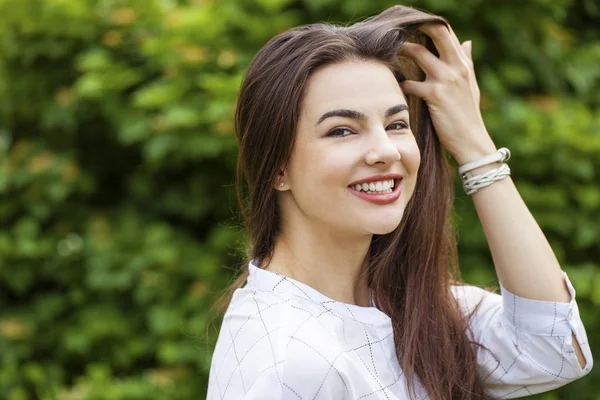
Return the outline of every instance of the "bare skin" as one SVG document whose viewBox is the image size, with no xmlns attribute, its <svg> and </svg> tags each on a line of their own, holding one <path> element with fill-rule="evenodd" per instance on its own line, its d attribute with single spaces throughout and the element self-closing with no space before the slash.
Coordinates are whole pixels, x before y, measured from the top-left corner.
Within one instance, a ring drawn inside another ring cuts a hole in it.
<svg viewBox="0 0 600 400">
<path fill-rule="evenodd" d="M 328 66 L 314 73 L 310 78 L 291 161 L 282 174 L 283 187 L 279 186 L 282 215 L 282 232 L 276 243 L 274 257 L 268 268 L 308 284 L 329 297 L 343 302 L 361 305 L 368 305 L 367 283 L 357 279 L 365 261 L 372 235 L 391 232 L 400 222 L 406 205 L 413 193 L 420 155 L 410 128 L 401 128 L 401 122 L 409 123 L 406 110 L 388 117 L 384 111 L 395 105 L 405 103 L 405 95 L 413 95 L 424 99 L 429 108 L 432 120 L 441 143 L 461 165 L 494 153 L 497 149 L 485 126 L 479 106 L 480 95 L 470 54 L 471 42 L 461 44 L 452 30 L 441 24 L 427 24 L 419 29 L 432 38 L 439 53 L 439 58 L 420 45 L 407 43 L 402 48 L 403 55 L 413 58 L 428 76 L 424 82 L 406 81 L 399 86 L 385 66 L 374 61 L 348 62 Z M 560 266 L 546 238 L 509 177 L 484 188 L 472 196 L 474 204 L 485 232 L 499 280 L 506 289 L 521 297 L 543 301 L 567 302 L 571 300 Z M 396 202 L 384 205 L 375 205 L 358 198 L 348 191 L 348 185 L 357 179 L 390 172 L 404 175 L 402 194 Z M 324 113 L 335 109 L 349 109 L 361 112 L 366 118 L 362 120 L 346 117 L 331 117 L 317 125 L 318 118 Z M 581 367 L 585 366 L 585 359 L 574 335 L 572 339 Z M 335 128 L 342 129 L 342 136 L 326 136 Z"/>
<path fill-rule="evenodd" d="M 282 219 L 281 233 L 276 243 L 274 257 L 268 268 L 306 283 L 331 298 L 344 302 L 366 306 L 368 302 L 367 283 L 358 280 L 373 235 L 391 232 L 400 223 L 406 206 L 413 192 L 420 160 L 420 153 L 410 126 L 405 98 L 393 75 L 385 65 L 374 61 L 361 61 L 329 65 L 315 72 L 310 78 L 299 123 L 293 154 L 281 178 L 285 186 L 275 185 L 279 191 Z M 396 202 L 384 205 L 373 204 L 358 197 L 349 190 L 348 185 L 363 178 L 386 173 L 397 173 L 403 176 L 401 184 L 402 193 Z M 341 116 L 331 116 L 318 122 L 324 114 L 336 110 L 352 110 L 363 114 L 363 119 Z"/>
</svg>

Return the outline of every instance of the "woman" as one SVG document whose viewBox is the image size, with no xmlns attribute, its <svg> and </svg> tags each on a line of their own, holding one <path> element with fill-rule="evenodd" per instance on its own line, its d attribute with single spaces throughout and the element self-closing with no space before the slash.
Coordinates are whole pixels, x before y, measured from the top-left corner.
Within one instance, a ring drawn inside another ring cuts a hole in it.
<svg viewBox="0 0 600 400">
<path fill-rule="evenodd" d="M 276 36 L 261 49 L 250 65 L 241 89 L 236 116 L 236 128 L 240 145 L 238 178 L 246 178 L 248 193 L 241 196 L 251 245 L 248 268 L 239 279 L 224 318 L 212 362 L 208 392 L 208 399 L 430 399 L 443 400 L 519 397 L 550 390 L 586 375 L 592 368 L 591 353 L 574 298 L 574 289 L 561 269 L 544 236 L 521 199 L 509 176 L 507 149 L 497 150 L 483 123 L 468 42 L 461 44 L 443 19 L 397 5 L 366 21 L 347 27 L 317 24 L 295 28 Z M 458 283 L 456 243 L 450 219 L 453 200 L 452 182 L 441 146 L 457 160 L 467 193 L 471 194 L 488 240 L 501 286 L 502 295 Z"/>
</svg>

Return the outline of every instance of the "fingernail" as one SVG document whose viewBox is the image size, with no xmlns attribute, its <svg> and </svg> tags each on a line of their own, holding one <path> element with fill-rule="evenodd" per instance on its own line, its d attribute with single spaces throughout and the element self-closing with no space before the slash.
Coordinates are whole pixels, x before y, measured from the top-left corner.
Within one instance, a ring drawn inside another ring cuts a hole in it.
<svg viewBox="0 0 600 400">
<path fill-rule="evenodd" d="M 470 55 L 472 52 L 472 42 L 473 41 L 469 40 L 467 41 L 466 42 L 466 46 Z"/>
</svg>

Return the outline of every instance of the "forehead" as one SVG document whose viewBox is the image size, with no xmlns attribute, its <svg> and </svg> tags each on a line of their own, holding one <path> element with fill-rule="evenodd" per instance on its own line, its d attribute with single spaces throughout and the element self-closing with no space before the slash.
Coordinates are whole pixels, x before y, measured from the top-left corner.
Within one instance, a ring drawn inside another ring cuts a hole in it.
<svg viewBox="0 0 600 400">
<path fill-rule="evenodd" d="M 404 96 L 393 74 L 385 64 L 377 61 L 367 60 L 369 61 L 346 61 L 325 66 L 315 71 L 308 80 L 304 101 L 303 114 L 310 117 L 331 108 L 348 108 L 359 109 L 364 112 L 377 112 L 399 103 L 406 103 Z"/>
</svg>

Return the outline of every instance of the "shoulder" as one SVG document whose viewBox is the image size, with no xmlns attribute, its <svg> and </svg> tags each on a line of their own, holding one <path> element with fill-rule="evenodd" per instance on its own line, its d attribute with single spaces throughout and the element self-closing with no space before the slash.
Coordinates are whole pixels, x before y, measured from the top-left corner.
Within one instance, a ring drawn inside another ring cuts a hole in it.
<svg viewBox="0 0 600 400">
<path fill-rule="evenodd" d="M 346 368 L 348 360 L 344 357 L 345 353 L 336 342 L 318 337 L 295 337 L 291 340 L 286 352 L 282 370 L 282 382 L 284 398 L 338 399 L 346 399 L 352 397 L 350 393 L 351 379 L 351 372 Z"/>
<path fill-rule="evenodd" d="M 218 342 L 228 343 L 230 347 L 234 347 L 243 354 L 247 352 L 265 348 L 277 355 L 284 351 L 290 339 L 298 329 L 305 325 L 312 314 L 295 296 L 283 293 L 267 292 L 243 288 L 235 291 L 231 302 L 224 315 Z"/>
<path fill-rule="evenodd" d="M 318 318 L 319 305 L 306 302 L 296 296 L 284 293 L 264 292 L 243 288 L 236 291 L 225 314 L 211 363 L 209 390 L 209 398 L 238 398 L 245 394 L 258 396 L 249 398 L 281 398 L 279 394 L 288 394 L 282 398 L 301 396 L 305 397 L 310 392 L 312 398 L 324 389 L 319 387 L 332 371 L 330 360 L 340 353 L 340 346 Z M 326 390 L 331 390 L 331 384 L 326 384 Z"/>
<path fill-rule="evenodd" d="M 456 300 L 463 314 L 468 314 L 478 310 L 483 311 L 490 308 L 498 307 L 502 305 L 502 298 L 500 294 L 493 292 L 494 288 L 485 289 L 477 286 L 465 284 L 454 284 L 450 286 L 451 292 Z"/>
</svg>

